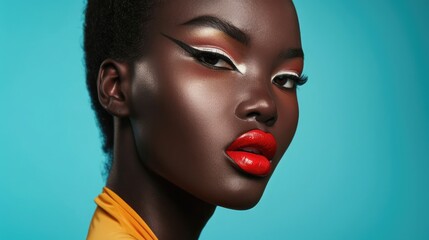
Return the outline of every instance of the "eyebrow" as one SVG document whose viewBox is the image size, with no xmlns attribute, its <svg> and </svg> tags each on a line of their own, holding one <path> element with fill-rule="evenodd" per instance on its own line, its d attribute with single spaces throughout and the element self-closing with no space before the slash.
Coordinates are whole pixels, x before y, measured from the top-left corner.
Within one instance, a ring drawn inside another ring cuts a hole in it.
<svg viewBox="0 0 429 240">
<path fill-rule="evenodd" d="M 250 42 L 250 38 L 248 35 L 228 21 L 212 16 L 206 15 L 197 17 L 186 22 L 181 25 L 205 26 L 214 28 L 219 30 L 225 33 L 234 39 L 246 45 Z M 302 48 L 293 48 L 285 51 L 280 54 L 281 58 L 285 59 L 300 58 L 304 58 L 304 53 Z"/>
<path fill-rule="evenodd" d="M 225 33 L 234 39 L 247 46 L 250 40 L 250 39 L 248 35 L 228 21 L 223 20 L 213 16 L 209 16 L 205 15 L 207 16 L 202 16 L 192 19 L 191 20 L 184 23 L 181 25 L 187 25 L 202 26 L 211 27 L 219 30 Z"/>
<path fill-rule="evenodd" d="M 304 53 L 302 48 L 291 48 L 293 49 L 289 49 L 284 52 L 281 53 L 281 58 L 285 59 L 300 58 L 304 58 Z"/>
</svg>

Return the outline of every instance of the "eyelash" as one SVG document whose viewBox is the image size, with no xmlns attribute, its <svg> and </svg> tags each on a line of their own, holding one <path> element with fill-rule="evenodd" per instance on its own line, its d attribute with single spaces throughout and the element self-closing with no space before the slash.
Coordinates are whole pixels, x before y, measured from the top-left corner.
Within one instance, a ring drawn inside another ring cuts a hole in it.
<svg viewBox="0 0 429 240">
<path fill-rule="evenodd" d="M 189 52 L 196 60 L 200 62 L 207 67 L 219 70 L 237 70 L 237 69 L 233 62 L 227 57 L 221 54 L 215 52 L 199 50 L 191 47 L 192 51 L 190 52 Z M 219 61 L 219 60 L 223 60 L 226 64 L 230 66 L 230 69 L 229 67 L 225 67 L 215 66 Z M 213 60 L 217 60 L 216 63 L 210 63 L 210 59 Z"/>
<path fill-rule="evenodd" d="M 216 70 L 233 70 L 238 71 L 237 67 L 235 65 L 230 58 L 222 54 L 210 51 L 200 50 L 190 46 L 178 40 L 165 35 L 168 38 L 174 42 L 178 45 L 195 59 L 205 66 Z M 215 66 L 216 62 L 215 64 L 209 63 L 207 58 L 217 59 L 223 61 L 230 66 L 230 68 L 226 67 L 223 67 Z"/>
</svg>

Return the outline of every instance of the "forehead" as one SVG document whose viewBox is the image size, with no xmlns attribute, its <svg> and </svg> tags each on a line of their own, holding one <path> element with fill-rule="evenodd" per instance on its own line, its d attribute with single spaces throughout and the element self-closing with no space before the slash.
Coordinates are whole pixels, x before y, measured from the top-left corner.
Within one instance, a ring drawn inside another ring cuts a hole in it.
<svg viewBox="0 0 429 240">
<path fill-rule="evenodd" d="M 267 43 L 268 40 L 272 44 L 287 44 L 292 47 L 300 47 L 300 37 L 298 21 L 292 0 L 197 0 L 164 0 L 157 6 L 152 19 L 154 33 L 162 31 L 171 33 L 178 30 L 182 24 L 197 17 L 206 16 L 213 16 L 226 21 L 245 32 L 253 43 Z"/>
</svg>

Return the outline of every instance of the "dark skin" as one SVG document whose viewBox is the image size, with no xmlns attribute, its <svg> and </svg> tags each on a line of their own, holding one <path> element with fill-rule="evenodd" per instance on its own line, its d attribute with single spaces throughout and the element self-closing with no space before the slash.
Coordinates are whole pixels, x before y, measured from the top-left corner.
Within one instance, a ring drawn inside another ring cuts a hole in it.
<svg viewBox="0 0 429 240">
<path fill-rule="evenodd" d="M 245 0 L 196 1 L 181 0 L 179 5 L 176 1 L 166 1 L 158 6 L 149 25 L 145 54 L 137 61 L 130 63 L 107 58 L 101 65 L 98 82 L 99 100 L 106 110 L 114 116 L 114 159 L 107 186 L 124 199 L 146 222 L 160 239 L 197 239 L 203 228 L 218 206 L 236 209 L 248 209 L 257 204 L 273 171 L 292 140 L 298 122 L 298 107 L 295 88 L 281 86 L 271 81 L 286 71 L 292 71 L 300 75 L 303 68 L 303 60 L 298 22 L 293 3 L 288 0 L 253 1 Z M 272 168 L 267 177 L 257 177 L 244 173 L 232 164 L 224 150 L 240 135 L 252 129 L 258 129 L 272 134 L 277 142 L 276 153 L 271 162 Z M 197 58 L 188 53 L 178 42 L 194 47 L 215 51 L 220 50 L 231 62 L 211 57 Z M 215 18 L 239 30 L 245 35 L 234 33 L 206 21 Z"/>
</svg>

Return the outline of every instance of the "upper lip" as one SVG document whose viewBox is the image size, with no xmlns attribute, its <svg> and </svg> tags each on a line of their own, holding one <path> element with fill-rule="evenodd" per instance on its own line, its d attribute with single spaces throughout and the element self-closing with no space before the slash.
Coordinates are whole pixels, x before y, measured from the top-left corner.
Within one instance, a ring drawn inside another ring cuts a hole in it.
<svg viewBox="0 0 429 240">
<path fill-rule="evenodd" d="M 274 157 L 276 150 L 276 141 L 274 137 L 271 133 L 268 133 L 258 129 L 257 129 L 246 132 L 233 141 L 226 151 L 241 151 L 253 153 L 265 156 L 266 158 L 270 160 Z"/>
</svg>

